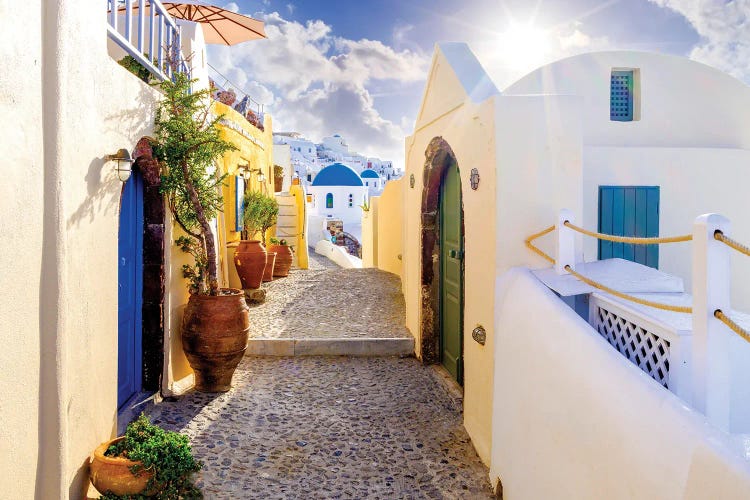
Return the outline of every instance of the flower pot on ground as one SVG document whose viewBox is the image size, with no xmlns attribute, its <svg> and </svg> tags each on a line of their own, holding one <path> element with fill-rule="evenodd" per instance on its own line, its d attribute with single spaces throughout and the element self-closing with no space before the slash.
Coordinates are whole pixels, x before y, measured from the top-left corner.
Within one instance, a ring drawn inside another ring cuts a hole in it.
<svg viewBox="0 0 750 500">
<path fill-rule="evenodd" d="M 276 252 L 276 258 L 273 273 L 273 277 L 287 277 L 293 261 L 293 253 L 291 248 L 284 239 L 278 240 L 272 237 L 270 241 L 271 243 L 267 251 Z"/>
<path fill-rule="evenodd" d="M 225 392 L 230 390 L 233 373 L 244 355 L 250 330 L 249 309 L 245 301 L 242 291 L 234 289 L 222 289 L 221 293 L 215 296 L 198 294 L 191 295 L 183 316 L 182 329 L 182 341 L 185 354 L 195 373 L 196 389 L 202 392 Z"/>
<path fill-rule="evenodd" d="M 139 498 L 143 496 L 152 496 L 163 499 L 189 498 L 201 498 L 202 494 L 193 483 L 192 474 L 200 470 L 203 465 L 194 459 L 188 437 L 175 432 L 167 431 L 151 423 L 145 415 L 142 415 L 128 425 L 125 435 L 101 444 L 94 452 L 90 460 L 90 481 L 101 494 L 103 499 L 128 498 Z"/>
<path fill-rule="evenodd" d="M 188 360 L 196 373 L 197 389 L 206 392 L 225 391 L 230 388 L 232 375 L 243 354 L 249 330 L 248 309 L 240 291 L 219 289 L 217 249 L 211 223 L 224 206 L 220 187 L 225 177 L 215 173 L 216 160 L 229 151 L 236 149 L 232 144 L 222 139 L 217 125 L 222 116 L 214 117 L 210 112 L 209 90 L 191 91 L 191 82 L 184 73 L 175 73 L 173 80 L 166 80 L 159 84 L 164 95 L 156 111 L 154 157 L 160 161 L 162 175 L 161 190 L 165 195 L 175 222 L 185 234 L 176 240 L 177 246 L 193 257 L 194 265 L 183 265 L 183 275 L 189 281 L 190 298 L 182 321 L 182 341 Z"/>
<path fill-rule="evenodd" d="M 242 282 L 243 288 L 258 288 L 263 280 L 266 263 L 265 236 L 268 229 L 276 223 L 278 212 L 278 204 L 274 197 L 255 191 L 249 191 L 244 194 L 243 203 L 244 208 L 243 215 L 244 227 L 251 239 L 260 233 L 263 240 L 262 244 L 256 240 L 242 241 L 235 254 L 235 266 Z M 262 249 L 263 256 L 258 255 Z"/>
<path fill-rule="evenodd" d="M 236 250 L 234 256 L 234 263 L 242 285 L 242 289 L 255 289 L 260 288 L 266 265 L 266 250 L 259 240 L 242 240 Z"/>
<path fill-rule="evenodd" d="M 273 281 L 273 276 L 275 261 L 277 256 L 276 252 L 267 251 L 266 266 L 264 272 L 262 282 L 269 282 Z"/>
<path fill-rule="evenodd" d="M 281 192 L 283 188 L 283 167 L 278 165 L 274 165 L 274 192 Z"/>
</svg>

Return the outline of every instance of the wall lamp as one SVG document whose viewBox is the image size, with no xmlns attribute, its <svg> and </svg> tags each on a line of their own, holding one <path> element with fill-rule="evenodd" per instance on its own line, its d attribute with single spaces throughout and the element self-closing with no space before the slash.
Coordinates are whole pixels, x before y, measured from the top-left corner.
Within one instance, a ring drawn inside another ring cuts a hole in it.
<svg viewBox="0 0 750 500">
<path fill-rule="evenodd" d="M 258 175 L 258 180 L 260 183 L 264 183 L 266 179 L 264 173 L 260 168 L 250 169 L 249 165 L 238 165 L 238 170 L 243 177 L 248 180 L 251 176 L 254 173 Z"/>
<path fill-rule="evenodd" d="M 119 180 L 124 183 L 127 182 L 131 175 L 132 171 L 132 165 L 135 161 L 131 156 L 127 149 L 121 148 L 114 154 L 104 156 L 104 161 L 116 161 L 117 165 L 116 170 Z"/>
</svg>

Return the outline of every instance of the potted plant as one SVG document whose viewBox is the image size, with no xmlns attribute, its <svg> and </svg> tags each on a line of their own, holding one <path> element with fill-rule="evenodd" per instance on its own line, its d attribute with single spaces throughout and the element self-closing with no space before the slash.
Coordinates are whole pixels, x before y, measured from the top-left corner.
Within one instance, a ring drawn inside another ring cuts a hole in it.
<svg viewBox="0 0 750 500">
<path fill-rule="evenodd" d="M 278 204 L 274 198 L 257 191 L 247 191 L 244 196 L 243 223 L 249 239 L 241 241 L 235 253 L 234 258 L 235 265 L 242 284 L 243 288 L 259 288 L 264 276 L 264 272 L 269 258 L 265 248 L 265 233 L 276 221 L 278 214 Z M 268 271 L 272 272 L 273 266 L 272 257 Z M 260 232 L 262 240 L 255 238 Z"/>
<path fill-rule="evenodd" d="M 287 277 L 293 261 L 293 248 L 288 244 L 286 239 L 281 239 L 271 238 L 270 243 L 269 250 L 276 253 L 276 259 L 273 274 L 274 277 Z"/>
<path fill-rule="evenodd" d="M 281 192 L 283 188 L 283 178 L 284 172 L 283 167 L 278 165 L 274 165 L 273 172 L 274 170 L 274 192 Z"/>
<path fill-rule="evenodd" d="M 137 496 L 154 496 L 161 499 L 202 498 L 202 494 L 192 481 L 192 474 L 202 469 L 202 463 L 195 459 L 187 436 L 175 432 L 167 431 L 151 423 L 146 415 L 142 414 L 128 425 L 125 435 L 103 443 L 95 450 L 90 460 L 90 481 L 105 499 L 130 498 Z"/>
<path fill-rule="evenodd" d="M 165 195 L 175 221 L 186 234 L 176 240 L 178 246 L 194 257 L 194 265 L 183 265 L 183 273 L 189 282 L 190 297 L 182 320 L 182 342 L 185 354 L 195 373 L 196 387 L 201 392 L 224 392 L 230 390 L 232 376 L 244 353 L 249 331 L 249 309 L 240 290 L 219 288 L 215 239 L 210 222 L 222 208 L 221 185 L 224 177 L 216 173 L 215 162 L 220 156 L 235 147 L 220 137 L 216 124 L 221 117 L 210 118 L 209 90 L 191 92 L 191 81 L 183 73 L 176 73 L 173 80 L 160 83 L 164 96 L 156 111 L 154 157 L 159 161 L 162 174 L 161 190 Z"/>
</svg>

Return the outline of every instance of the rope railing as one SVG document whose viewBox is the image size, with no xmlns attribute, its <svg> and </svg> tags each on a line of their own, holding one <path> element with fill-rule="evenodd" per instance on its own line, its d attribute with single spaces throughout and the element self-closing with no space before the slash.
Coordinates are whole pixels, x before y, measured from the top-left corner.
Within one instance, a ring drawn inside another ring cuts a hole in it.
<svg viewBox="0 0 750 500">
<path fill-rule="evenodd" d="M 750 333 L 744 329 L 738 324 L 730 318 L 719 309 L 714 311 L 714 317 L 721 321 L 723 323 L 729 328 L 745 340 L 745 341 L 750 342 Z"/>
<path fill-rule="evenodd" d="M 714 231 L 714 239 L 715 239 L 725 244 L 731 248 L 747 256 L 750 256 L 750 248 L 735 240 L 725 235 L 720 231 Z"/>
<path fill-rule="evenodd" d="M 668 243 L 686 242 L 692 240 L 693 236 L 689 234 L 670 237 L 632 237 L 618 236 L 590 231 L 566 221 L 565 220 L 564 225 L 580 233 L 606 241 L 642 245 L 648 245 Z"/>
<path fill-rule="evenodd" d="M 531 243 L 536 239 L 549 233 L 555 230 L 555 224 L 543 230 L 528 237 L 524 242 L 526 247 L 549 262 L 554 265 L 556 260 Z"/>
</svg>

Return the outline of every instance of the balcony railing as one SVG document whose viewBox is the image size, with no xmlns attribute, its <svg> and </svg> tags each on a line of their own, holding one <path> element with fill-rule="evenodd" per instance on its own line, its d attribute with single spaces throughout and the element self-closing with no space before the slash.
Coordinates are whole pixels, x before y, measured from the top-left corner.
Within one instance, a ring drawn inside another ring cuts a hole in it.
<svg viewBox="0 0 750 500">
<path fill-rule="evenodd" d="M 107 16 L 108 23 L 107 28 L 108 36 L 155 77 L 161 80 L 171 79 L 175 73 L 190 73 L 188 64 L 181 50 L 181 29 L 159 0 L 107 0 L 108 11 Z M 123 26 L 118 25 L 123 21 Z"/>
</svg>

